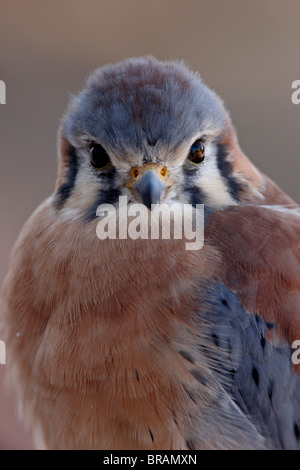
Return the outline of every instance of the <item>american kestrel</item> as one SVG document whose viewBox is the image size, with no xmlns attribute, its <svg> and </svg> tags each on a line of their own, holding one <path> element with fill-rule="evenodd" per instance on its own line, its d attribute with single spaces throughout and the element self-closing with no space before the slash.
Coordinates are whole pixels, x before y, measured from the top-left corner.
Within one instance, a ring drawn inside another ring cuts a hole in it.
<svg viewBox="0 0 300 470">
<path fill-rule="evenodd" d="M 59 168 L 55 191 L 34 213 L 24 226 L 13 250 L 9 271 L 1 290 L 1 338 L 7 346 L 7 369 L 17 392 L 22 417 L 32 431 L 38 448 L 59 449 L 260 449 L 300 448 L 300 392 L 299 369 L 293 358 L 292 346 L 300 337 L 300 214 L 294 202 L 250 162 L 240 149 L 232 123 L 221 99 L 201 81 L 201 77 L 180 62 L 161 62 L 151 57 L 130 59 L 100 68 L 89 77 L 83 90 L 72 100 L 62 121 L 59 133 Z M 118 209 L 121 197 L 127 197 L 128 207 L 138 203 L 151 215 L 153 204 L 190 205 L 195 213 L 204 203 L 204 246 L 197 250 L 187 250 L 185 237 L 165 239 L 121 237 L 101 239 L 97 235 L 98 207 L 107 204 Z"/>
</svg>

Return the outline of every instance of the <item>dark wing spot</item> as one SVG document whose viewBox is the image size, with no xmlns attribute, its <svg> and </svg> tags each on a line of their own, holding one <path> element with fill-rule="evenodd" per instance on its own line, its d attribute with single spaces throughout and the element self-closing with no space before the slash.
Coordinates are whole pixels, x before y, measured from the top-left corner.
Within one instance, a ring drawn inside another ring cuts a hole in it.
<svg viewBox="0 0 300 470">
<path fill-rule="evenodd" d="M 224 306 L 228 308 L 228 303 L 226 299 L 222 299 L 222 301 L 221 301 Z"/>
<path fill-rule="evenodd" d="M 273 385 L 272 381 L 269 385 L 268 390 L 268 394 L 270 401 L 272 401 L 273 393 Z"/>
<path fill-rule="evenodd" d="M 298 425 L 296 424 L 298 423 L 294 423 L 294 432 L 297 439 L 299 439 L 300 437 L 300 430 Z"/>
<path fill-rule="evenodd" d="M 213 332 L 212 337 L 216 346 L 219 347 L 219 340 L 218 336 L 214 333 Z"/>
<path fill-rule="evenodd" d="M 178 351 L 181 356 L 188 361 L 193 364 L 194 364 L 194 360 L 192 356 L 188 352 L 184 351 L 180 350 L 182 351 Z"/>
<path fill-rule="evenodd" d="M 257 386 L 258 386 L 259 382 L 259 375 L 258 370 L 254 367 L 253 366 L 252 372 L 252 376 L 254 381 Z"/>
<path fill-rule="evenodd" d="M 203 375 L 196 369 L 194 369 L 190 371 L 190 372 L 196 380 L 200 383 L 205 386 L 207 385 L 207 381 Z"/>
<path fill-rule="evenodd" d="M 183 385 L 183 387 L 185 391 L 193 402 L 196 404 L 197 402 L 196 397 L 195 397 L 193 392 L 187 389 L 185 385 Z"/>
<path fill-rule="evenodd" d="M 149 427 L 149 431 L 152 442 L 154 442 L 154 437 L 152 432 L 150 428 Z"/>
</svg>

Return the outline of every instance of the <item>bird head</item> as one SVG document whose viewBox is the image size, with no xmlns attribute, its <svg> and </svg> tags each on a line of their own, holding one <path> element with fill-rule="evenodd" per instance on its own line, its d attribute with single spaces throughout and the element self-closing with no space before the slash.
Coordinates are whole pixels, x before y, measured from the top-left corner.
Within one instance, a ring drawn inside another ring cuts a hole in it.
<svg viewBox="0 0 300 470">
<path fill-rule="evenodd" d="M 198 73 L 192 72 L 182 62 L 161 62 L 151 57 L 124 60 L 114 65 L 109 65 L 99 68 L 89 77 L 83 90 L 73 98 L 62 121 L 59 134 L 60 163 L 55 198 L 57 209 L 67 216 L 79 218 L 85 221 L 95 218 L 97 208 L 101 203 L 117 204 L 119 196 L 127 196 L 129 202 L 141 202 L 151 210 L 151 204 L 163 203 L 205 204 L 213 208 L 221 208 L 260 196 L 262 182 L 260 174 L 240 150 L 234 129 L 221 99 L 203 83 Z"/>
</svg>

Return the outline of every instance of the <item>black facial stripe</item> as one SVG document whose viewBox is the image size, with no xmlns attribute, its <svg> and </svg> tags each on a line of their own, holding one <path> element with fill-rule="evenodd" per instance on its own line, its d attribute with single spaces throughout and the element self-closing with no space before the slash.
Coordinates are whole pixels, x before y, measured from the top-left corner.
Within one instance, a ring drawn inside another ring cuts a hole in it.
<svg viewBox="0 0 300 470">
<path fill-rule="evenodd" d="M 194 207 L 196 207 L 196 204 L 204 204 L 206 199 L 202 191 L 196 186 L 186 186 L 184 189 L 185 193 L 188 195 L 189 203 L 190 204 Z"/>
<path fill-rule="evenodd" d="M 238 182 L 234 177 L 231 163 L 227 160 L 228 152 L 227 146 L 221 143 L 217 143 L 217 164 L 221 174 L 225 181 L 231 195 L 234 199 L 238 200 L 239 194 L 243 188 L 241 183 Z"/>
<path fill-rule="evenodd" d="M 99 196 L 93 205 L 88 208 L 83 218 L 83 222 L 89 222 L 96 219 L 97 218 L 96 213 L 98 206 L 102 204 L 111 204 L 113 205 L 117 203 L 120 195 L 121 195 L 121 193 L 120 189 L 116 188 L 112 189 L 106 190 L 100 190 L 99 192 Z"/>
<path fill-rule="evenodd" d="M 66 177 L 66 182 L 61 185 L 58 189 L 56 195 L 56 205 L 57 209 L 61 209 L 66 201 L 70 196 L 74 187 L 76 178 L 78 171 L 78 158 L 76 153 L 76 149 L 70 145 L 67 150 L 68 160 L 69 158 L 69 165 Z"/>
<path fill-rule="evenodd" d="M 99 195 L 97 199 L 93 205 L 88 208 L 83 218 L 83 222 L 89 222 L 97 218 L 96 213 L 98 206 L 102 204 L 116 204 L 121 193 L 120 189 L 118 189 L 116 184 L 115 179 L 117 172 L 115 167 L 111 164 L 107 170 L 101 171 L 93 170 L 97 176 L 105 185 L 109 189 L 103 189 L 99 190 Z"/>
<path fill-rule="evenodd" d="M 185 183 L 184 187 L 184 191 L 187 195 L 189 204 L 190 204 L 194 207 L 198 204 L 203 204 L 206 202 L 206 198 L 204 194 L 200 188 L 194 184 L 194 178 L 196 182 L 196 177 L 197 169 L 191 169 L 187 167 L 183 167 L 184 179 Z"/>
</svg>

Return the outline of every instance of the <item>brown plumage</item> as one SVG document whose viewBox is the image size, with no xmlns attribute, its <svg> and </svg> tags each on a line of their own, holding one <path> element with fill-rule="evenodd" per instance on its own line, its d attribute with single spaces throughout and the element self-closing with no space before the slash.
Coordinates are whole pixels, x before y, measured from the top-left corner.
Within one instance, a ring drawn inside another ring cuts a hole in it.
<svg viewBox="0 0 300 470">
<path fill-rule="evenodd" d="M 281 351 L 270 334 L 270 323 L 276 325 L 279 339 L 291 341 L 299 338 L 300 214 L 286 207 L 294 202 L 255 167 L 240 150 L 232 125 L 220 99 L 204 85 L 197 76 L 178 63 L 161 63 L 150 57 L 130 60 L 100 69 L 91 76 L 84 91 L 74 99 L 62 123 L 60 134 L 60 163 L 55 193 L 38 208 L 25 225 L 13 250 L 9 271 L 1 290 L 1 336 L 7 344 L 7 368 L 17 391 L 22 417 L 34 434 L 37 446 L 53 449 L 173 449 L 296 448 L 298 443 L 290 428 L 299 422 L 298 399 L 300 388 L 297 377 L 290 375 L 290 396 L 281 391 L 280 377 L 267 358 L 280 353 L 284 370 L 293 370 L 288 348 Z M 161 196 L 163 201 L 206 205 L 205 242 L 202 250 L 185 250 L 185 239 L 155 240 L 99 240 L 96 235 L 96 209 L 102 202 L 116 205 L 119 195 L 127 195 L 130 203 L 144 201 L 144 186 L 138 194 L 137 187 L 149 167 L 134 180 L 132 169 L 150 165 L 153 173 L 164 164 L 167 172 L 168 192 Z M 191 144 L 204 136 L 206 160 L 194 169 L 187 160 Z M 259 375 L 260 369 L 273 382 L 272 392 L 265 390 Z M 283 423 L 282 411 L 287 405 L 294 415 L 294 422 Z M 103 170 L 89 165 L 89 156 L 108 162 Z M 255 378 L 247 390 L 243 390 L 239 376 Z"/>
</svg>

